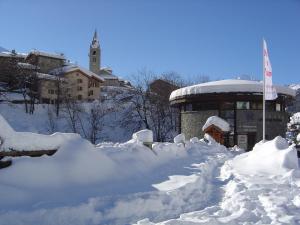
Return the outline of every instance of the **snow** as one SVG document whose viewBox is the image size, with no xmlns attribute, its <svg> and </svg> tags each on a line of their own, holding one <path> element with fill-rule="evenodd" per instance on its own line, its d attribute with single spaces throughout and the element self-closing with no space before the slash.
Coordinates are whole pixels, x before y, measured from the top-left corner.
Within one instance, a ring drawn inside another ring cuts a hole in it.
<svg viewBox="0 0 300 225">
<path fill-rule="evenodd" d="M 174 143 L 185 143 L 185 135 L 183 134 L 178 134 L 178 135 L 174 137 Z"/>
<path fill-rule="evenodd" d="M 234 80 L 228 79 L 230 80 L 222 80 L 204 83 L 199 84 L 178 89 L 172 92 L 170 96 L 170 100 L 174 100 L 181 97 L 189 95 L 199 94 L 212 93 L 224 93 L 239 92 L 262 93 L 263 89 L 263 85 L 262 82 L 245 80 Z M 275 86 L 277 93 L 282 94 L 293 96 L 297 95 L 296 94 L 295 90 L 292 89 L 288 87 L 280 86 Z"/>
<path fill-rule="evenodd" d="M 80 71 L 87 75 L 87 76 L 95 78 L 99 80 L 104 81 L 104 79 L 95 73 L 89 70 L 77 65 L 68 65 L 63 67 L 57 68 L 49 72 L 50 74 L 54 74 L 54 75 L 58 73 L 68 73 L 79 70 Z"/>
<path fill-rule="evenodd" d="M 224 192 L 218 201 L 200 210 L 182 214 L 176 219 L 172 219 L 160 222 L 153 222 L 148 218 L 139 221 L 135 224 L 146 225 L 171 225 L 175 224 L 179 225 L 190 224 L 216 224 L 214 225 L 228 224 L 291 224 L 295 225 L 300 223 L 300 218 L 299 214 L 300 206 L 300 174 L 294 148 L 288 146 L 286 141 L 279 136 L 274 139 L 265 143 L 258 143 L 252 152 L 244 153 L 226 161 L 220 169 L 219 179 L 224 182 L 220 187 Z"/>
<path fill-rule="evenodd" d="M 299 142 L 300 142 L 300 132 L 297 136 L 296 140 Z"/>
<path fill-rule="evenodd" d="M 300 89 L 300 84 L 292 84 L 290 85 L 289 86 L 289 87 L 297 91 L 298 90 Z"/>
<path fill-rule="evenodd" d="M 2 92 L 1 95 L 1 100 L 4 101 L 24 101 L 24 98 L 22 93 L 14 92 Z M 29 99 L 29 97 L 30 96 L 26 95 L 26 99 Z"/>
<path fill-rule="evenodd" d="M 290 117 L 290 124 L 292 125 L 296 124 L 294 125 L 300 124 L 300 112 L 298 112 L 294 114 L 292 115 L 294 116 Z"/>
<path fill-rule="evenodd" d="M 1 143 L 0 150 L 4 151 L 17 150 L 21 151 L 48 150 L 53 150 L 57 149 L 67 140 L 75 139 L 79 137 L 79 134 L 56 133 L 49 135 L 38 134 L 29 132 L 15 132 L 11 126 L 7 122 L 0 114 L 0 135 Z"/>
<path fill-rule="evenodd" d="M 145 143 L 152 143 L 153 141 L 153 132 L 151 130 L 145 129 L 140 131 L 139 131 L 135 133 L 132 135 L 132 139 L 138 142 Z"/>
<path fill-rule="evenodd" d="M 247 173 L 277 175 L 285 173 L 292 169 L 298 169 L 298 162 L 296 149 L 292 146 L 289 146 L 286 140 L 279 136 L 274 139 L 270 141 L 257 143 L 254 147 L 252 151 L 243 154 L 239 156 L 232 160 L 232 167 L 236 170 L 241 174 Z"/>
<path fill-rule="evenodd" d="M 31 51 L 28 55 L 29 57 L 31 54 L 35 55 L 39 55 L 47 57 L 60 59 L 65 60 L 65 58 L 63 54 L 57 54 L 45 52 L 36 50 Z"/>
<path fill-rule="evenodd" d="M 18 66 L 21 68 L 28 69 L 32 69 L 32 70 L 36 69 L 40 69 L 40 67 L 33 65 L 29 63 L 26 63 L 18 62 Z"/>
<path fill-rule="evenodd" d="M 203 131 L 212 125 L 214 125 L 219 128 L 223 131 L 226 132 L 230 131 L 230 126 L 228 122 L 221 118 L 217 116 L 212 116 L 208 118 L 205 123 L 203 127 L 202 128 Z"/>
<path fill-rule="evenodd" d="M 51 225 L 69 224 L 80 225 L 104 224 L 109 225 L 140 224 L 148 225 L 161 224 L 244 224 L 289 224 L 293 225 L 300 224 L 300 172 L 294 147 L 288 145 L 284 138 L 278 137 L 273 140 L 256 144 L 252 152 L 231 152 L 225 147 L 217 143 L 207 134 L 204 139 L 193 138 L 182 143 L 184 137 L 180 137 L 178 143 L 153 143 L 152 150 L 135 140 L 119 143 L 105 142 L 93 145 L 78 135 L 67 135 L 57 139 L 47 135 L 43 136 L 40 144 L 51 140 L 51 144 L 58 146 L 58 151 L 52 156 L 13 158 L 13 165 L 0 171 L 0 225 L 28 224 Z M 31 143 L 35 143 L 36 133 L 24 132 L 24 130 L 38 131 L 44 129 L 44 112 L 37 106 L 37 114 L 25 116 L 19 112 L 19 106 L 9 107 L 1 103 L 0 112 L 13 125 L 14 129 L 0 116 L 1 135 L 14 136 L 15 140 L 10 144 L 25 147 Z M 136 132 L 137 140 L 147 140 L 151 136 L 149 131 Z M 23 132 L 28 139 L 17 136 Z M 124 135 L 113 131 L 114 136 Z M 31 126 L 23 125 L 31 122 Z"/>
</svg>

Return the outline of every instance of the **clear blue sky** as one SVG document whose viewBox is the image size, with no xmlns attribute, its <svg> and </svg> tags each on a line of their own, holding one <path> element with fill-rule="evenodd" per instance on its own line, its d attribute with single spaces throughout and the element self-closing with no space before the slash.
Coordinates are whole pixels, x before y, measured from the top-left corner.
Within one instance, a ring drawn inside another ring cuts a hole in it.
<svg viewBox="0 0 300 225">
<path fill-rule="evenodd" d="M 33 48 L 51 52 L 62 52 L 71 60 L 83 66 L 88 68 L 88 52 L 93 33 L 96 27 L 99 33 L 102 51 L 102 65 L 111 67 L 116 74 L 125 78 L 143 67 L 158 73 L 175 71 L 187 77 L 198 75 L 209 75 L 211 79 L 232 78 L 242 74 L 252 75 L 259 80 L 262 75 L 262 63 L 261 48 L 263 36 L 267 40 L 271 61 L 273 68 L 274 83 L 281 84 L 300 83 L 300 0 L 172 0 L 45 0 L 0 0 L 0 46 L 10 49 L 15 49 L 20 52 L 27 52 Z"/>
</svg>

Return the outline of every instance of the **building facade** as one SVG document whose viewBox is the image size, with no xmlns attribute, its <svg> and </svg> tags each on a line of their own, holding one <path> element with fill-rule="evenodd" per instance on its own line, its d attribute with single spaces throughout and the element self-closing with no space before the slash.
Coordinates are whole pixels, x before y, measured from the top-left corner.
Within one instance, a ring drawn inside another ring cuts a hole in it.
<svg viewBox="0 0 300 225">
<path fill-rule="evenodd" d="M 210 116 L 218 116 L 227 121 L 230 125 L 230 131 L 226 141 L 226 146 L 232 146 L 237 145 L 245 149 L 250 150 L 254 145 L 262 139 L 262 119 L 263 115 L 262 110 L 263 105 L 262 98 L 262 91 L 263 87 L 262 82 L 241 80 L 224 80 L 220 81 L 210 82 L 183 88 L 176 90 L 171 94 L 170 99 L 171 105 L 180 109 L 180 131 L 190 138 L 195 136 L 199 138 L 203 136 L 202 127 Z M 287 87 L 276 86 L 278 97 L 276 100 L 266 102 L 266 139 L 271 139 L 279 135 L 285 136 L 286 126 L 289 116 L 285 109 L 295 96 L 295 91 Z"/>
<path fill-rule="evenodd" d="M 40 82 L 39 89 L 40 102 L 43 103 L 53 104 L 57 101 L 62 101 L 65 99 L 70 99 L 82 101 L 90 101 L 94 100 L 99 99 L 100 95 L 100 86 L 104 83 L 104 79 L 101 78 L 96 74 L 83 68 L 76 66 L 67 66 L 60 69 L 59 67 L 60 74 L 58 74 L 57 69 L 51 72 L 56 75 L 43 74 L 39 73 Z"/>
<path fill-rule="evenodd" d="M 97 31 L 95 31 L 94 34 L 89 50 L 89 70 L 97 74 L 102 78 L 104 79 L 103 87 L 104 86 L 121 86 L 125 87 L 127 86 L 131 86 L 129 82 L 126 81 L 119 78 L 118 76 L 114 75 L 112 69 L 108 67 L 101 67 L 101 55 L 100 40 L 99 42 Z"/>
</svg>

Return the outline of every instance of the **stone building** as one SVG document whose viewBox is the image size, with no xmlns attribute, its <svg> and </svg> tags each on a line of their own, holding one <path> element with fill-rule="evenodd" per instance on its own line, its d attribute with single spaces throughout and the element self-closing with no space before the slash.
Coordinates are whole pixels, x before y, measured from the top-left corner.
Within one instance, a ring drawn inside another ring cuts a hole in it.
<svg viewBox="0 0 300 225">
<path fill-rule="evenodd" d="M 230 131 L 227 142 L 229 146 L 238 145 L 243 148 L 248 150 L 252 149 L 253 145 L 262 139 L 262 109 L 263 105 L 262 100 L 262 94 L 263 86 L 261 82 L 244 80 L 222 80 L 218 81 L 204 83 L 179 89 L 172 92 L 170 99 L 171 105 L 180 109 L 180 131 L 185 134 L 187 138 L 196 137 L 202 137 L 203 133 L 201 129 L 207 119 L 212 116 L 218 116 L 227 121 L 230 125 Z M 277 86 L 278 99 L 271 101 L 266 101 L 266 139 L 271 139 L 279 135 L 284 136 L 289 116 L 285 109 L 295 96 L 295 91 L 287 87 Z"/>
<path fill-rule="evenodd" d="M 18 66 L 19 63 L 25 63 L 25 59 L 27 56 L 27 54 L 18 53 L 14 50 L 10 51 L 12 52 L 8 51 L 0 52 L 0 82 L 10 82 L 12 76 L 20 71 L 20 69 Z"/>
<path fill-rule="evenodd" d="M 30 52 L 29 53 L 25 59 L 25 62 L 39 67 L 39 72 L 47 74 L 48 73 L 52 70 L 63 66 L 66 65 L 66 60 L 63 54 L 54 54 L 38 51 L 35 50 Z"/>
<path fill-rule="evenodd" d="M 172 92 L 173 91 L 179 88 L 178 86 L 173 84 L 170 82 L 166 80 L 161 79 L 157 79 L 153 81 L 152 81 L 149 86 L 151 92 L 154 93 L 155 93 L 160 96 L 164 99 L 168 99 L 170 95 Z"/>
<path fill-rule="evenodd" d="M 45 74 L 39 73 L 40 82 L 39 89 L 40 103 L 49 103 L 54 104 L 58 100 L 63 101 L 64 98 L 68 98 L 78 100 L 90 101 L 92 100 L 99 99 L 100 95 L 100 86 L 104 83 L 104 79 L 98 75 L 90 71 L 78 66 L 73 65 L 69 65 L 64 67 L 55 69 L 49 72 L 51 74 Z"/>
<path fill-rule="evenodd" d="M 100 77 L 104 79 L 103 87 L 104 86 L 121 86 L 125 87 L 127 86 L 131 86 L 129 82 L 126 81 L 121 79 L 117 76 L 113 74 L 113 72 L 111 68 L 103 67 L 101 67 L 101 50 L 100 43 L 98 38 L 97 31 L 95 31 L 94 34 L 89 50 L 89 69 L 96 74 L 98 74 Z"/>
</svg>

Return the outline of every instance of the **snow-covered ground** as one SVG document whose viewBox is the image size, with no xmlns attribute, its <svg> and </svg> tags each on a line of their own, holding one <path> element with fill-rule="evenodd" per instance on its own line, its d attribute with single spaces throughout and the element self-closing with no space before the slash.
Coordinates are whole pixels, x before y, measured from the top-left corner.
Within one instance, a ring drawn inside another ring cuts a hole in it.
<svg viewBox="0 0 300 225">
<path fill-rule="evenodd" d="M 33 132 L 43 134 L 51 134 L 55 132 L 72 132 L 72 130 L 67 117 L 62 111 L 58 117 L 55 116 L 55 110 L 54 106 L 45 104 L 39 104 L 35 105 L 35 110 L 34 114 L 29 114 L 25 113 L 24 104 L 14 104 L 7 102 L 2 102 L 0 105 L 0 113 L 16 131 L 25 132 Z M 99 140 L 104 141 L 123 142 L 129 139 L 134 131 L 136 131 L 136 124 L 132 123 L 122 124 L 123 119 L 127 112 L 125 106 L 118 106 L 118 111 L 113 111 L 104 116 L 103 123 L 103 129 L 100 136 Z M 91 103 L 82 104 L 83 109 L 87 110 L 90 107 Z M 84 125 L 88 123 L 83 112 L 81 116 L 83 119 Z M 83 137 L 82 130 L 78 124 L 78 131 Z M 113 103 L 107 102 L 106 106 Z"/>
<path fill-rule="evenodd" d="M 222 197 L 214 204 L 201 210 L 187 213 L 181 214 L 179 218 L 157 223 L 152 222 L 148 219 L 141 220 L 137 224 L 142 225 L 193 224 L 266 224 L 300 224 L 300 171 L 298 167 L 298 161 L 295 148 L 288 146 L 285 139 L 278 137 L 273 140 L 265 143 L 258 143 L 252 152 L 241 154 L 225 162 L 221 169 L 219 179 L 223 181 L 223 184 L 217 188 L 224 190 Z"/>
<path fill-rule="evenodd" d="M 154 143 L 151 149 L 143 145 L 142 141 L 151 141 L 151 135 L 146 131 L 133 135 L 133 139 L 122 143 L 101 143 L 95 146 L 78 135 L 69 135 L 65 138 L 55 138 L 44 135 L 40 142 L 35 142 L 36 149 L 48 142 L 47 138 L 56 144 L 58 151 L 52 156 L 44 156 L 37 158 L 24 157 L 14 158 L 12 166 L 0 170 L 0 225 L 31 224 L 48 225 L 69 224 L 76 225 L 103 224 L 108 225 L 141 224 L 145 225 L 164 224 L 300 224 L 300 172 L 295 148 L 288 146 L 286 141 L 280 137 L 265 143 L 258 143 L 252 152 L 244 153 L 232 151 L 217 143 L 208 135 L 199 141 L 196 137 L 187 142 L 182 134 L 175 139 L 175 143 Z M 18 147 L 25 147 L 38 135 L 28 132 L 17 133 L 1 118 L 0 124 L 17 141 L 19 137 L 28 137 L 19 140 Z M 16 131 L 21 131 L 22 125 L 14 122 Z M 7 149 L 15 144 L 13 141 L 6 144 Z M 57 134 L 58 137 L 64 137 L 64 134 Z M 9 119 L 13 116 L 5 114 Z"/>
</svg>

